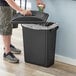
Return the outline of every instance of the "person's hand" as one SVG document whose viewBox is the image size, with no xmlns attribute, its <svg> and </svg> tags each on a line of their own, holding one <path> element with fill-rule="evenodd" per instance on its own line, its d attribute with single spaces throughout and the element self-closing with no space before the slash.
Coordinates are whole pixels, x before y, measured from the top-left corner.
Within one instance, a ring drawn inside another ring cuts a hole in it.
<svg viewBox="0 0 76 76">
<path fill-rule="evenodd" d="M 43 10 L 45 8 L 45 4 L 40 0 L 37 0 L 37 7 L 39 7 L 39 5 L 42 5 Z"/>
<path fill-rule="evenodd" d="M 26 15 L 27 16 L 31 16 L 32 14 L 33 13 L 29 10 L 21 10 L 20 13 L 25 16 Z"/>
</svg>

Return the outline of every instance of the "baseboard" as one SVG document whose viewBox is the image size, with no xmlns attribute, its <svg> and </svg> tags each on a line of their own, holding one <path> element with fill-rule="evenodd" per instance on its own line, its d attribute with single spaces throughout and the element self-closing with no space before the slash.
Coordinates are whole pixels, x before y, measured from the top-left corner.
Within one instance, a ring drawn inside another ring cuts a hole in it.
<svg viewBox="0 0 76 76">
<path fill-rule="evenodd" d="M 73 58 L 66 57 L 59 55 L 56 54 L 55 56 L 55 60 L 61 62 L 65 63 L 76 66 L 76 59 L 71 59 Z"/>
</svg>

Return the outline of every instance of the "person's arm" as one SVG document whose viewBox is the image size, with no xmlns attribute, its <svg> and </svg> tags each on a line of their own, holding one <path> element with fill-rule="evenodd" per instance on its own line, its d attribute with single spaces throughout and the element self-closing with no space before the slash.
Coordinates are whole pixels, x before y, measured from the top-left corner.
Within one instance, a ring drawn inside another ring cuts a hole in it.
<svg viewBox="0 0 76 76">
<path fill-rule="evenodd" d="M 37 4 L 43 4 L 43 1 L 41 0 L 36 0 Z"/>
<path fill-rule="evenodd" d="M 41 0 L 35 0 L 38 2 L 36 3 L 41 3 L 43 1 Z"/>
<path fill-rule="evenodd" d="M 21 11 L 23 10 L 16 4 L 14 0 L 5 0 L 13 9 L 20 12 Z"/>
<path fill-rule="evenodd" d="M 15 10 L 20 12 L 21 14 L 26 15 L 31 15 L 31 12 L 23 9 L 18 6 L 15 2 L 14 0 L 5 0 L 10 6 L 11 7 Z"/>
</svg>

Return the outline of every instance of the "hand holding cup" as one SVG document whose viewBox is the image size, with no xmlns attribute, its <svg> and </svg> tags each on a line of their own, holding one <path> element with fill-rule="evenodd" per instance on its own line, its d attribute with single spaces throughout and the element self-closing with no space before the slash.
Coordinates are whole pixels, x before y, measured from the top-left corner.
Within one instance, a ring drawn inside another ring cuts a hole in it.
<svg viewBox="0 0 76 76">
<path fill-rule="evenodd" d="M 44 11 L 44 5 L 43 4 L 39 4 L 38 7 L 39 11 L 42 12 Z"/>
</svg>

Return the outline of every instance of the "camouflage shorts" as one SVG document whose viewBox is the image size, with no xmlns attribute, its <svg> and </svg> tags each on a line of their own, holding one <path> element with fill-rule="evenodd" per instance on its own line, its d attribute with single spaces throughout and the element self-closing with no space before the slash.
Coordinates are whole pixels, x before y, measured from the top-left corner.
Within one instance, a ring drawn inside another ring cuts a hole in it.
<svg viewBox="0 0 76 76">
<path fill-rule="evenodd" d="M 3 35 L 11 35 L 12 33 L 12 24 L 10 22 L 12 15 L 12 9 L 8 6 L 0 6 L 0 34 Z"/>
</svg>

